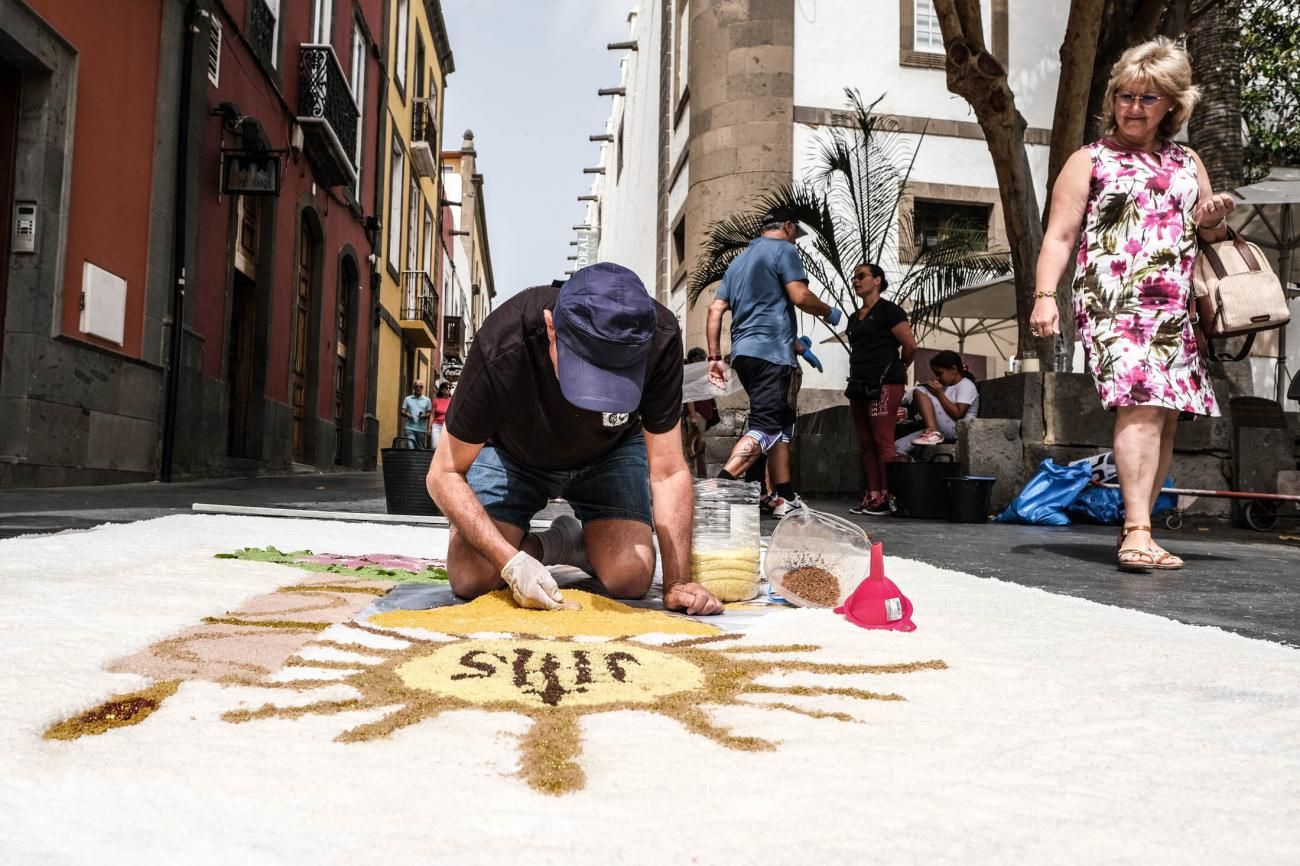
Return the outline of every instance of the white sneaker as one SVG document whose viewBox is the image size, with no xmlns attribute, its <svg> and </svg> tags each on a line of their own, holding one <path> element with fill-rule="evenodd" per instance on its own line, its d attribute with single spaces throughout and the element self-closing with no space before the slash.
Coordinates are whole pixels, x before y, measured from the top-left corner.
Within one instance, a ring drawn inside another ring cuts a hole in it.
<svg viewBox="0 0 1300 866">
<path fill-rule="evenodd" d="M 787 500 L 781 497 L 774 497 L 774 502 L 773 517 L 782 518 L 794 512 L 802 511 L 805 506 L 801 499 L 797 495 L 792 499 Z"/>
</svg>

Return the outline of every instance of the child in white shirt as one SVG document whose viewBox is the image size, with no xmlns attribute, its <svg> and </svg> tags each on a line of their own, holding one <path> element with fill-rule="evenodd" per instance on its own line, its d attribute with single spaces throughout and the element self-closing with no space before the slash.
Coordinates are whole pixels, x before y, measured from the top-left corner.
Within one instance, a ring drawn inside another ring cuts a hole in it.
<svg viewBox="0 0 1300 866">
<path fill-rule="evenodd" d="M 895 446 L 898 454 L 909 454 L 914 447 L 936 445 L 957 436 L 957 420 L 977 417 L 979 396 L 973 375 L 967 370 L 959 354 L 948 349 L 936 354 L 929 363 L 936 378 L 914 388 L 912 401 L 921 415 L 926 427 L 897 440 Z"/>
</svg>

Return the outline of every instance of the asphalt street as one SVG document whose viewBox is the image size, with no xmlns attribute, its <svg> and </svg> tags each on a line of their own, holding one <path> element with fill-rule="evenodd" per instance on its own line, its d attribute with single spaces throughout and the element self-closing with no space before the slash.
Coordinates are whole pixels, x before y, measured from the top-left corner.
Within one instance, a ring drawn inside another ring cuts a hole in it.
<svg viewBox="0 0 1300 866">
<path fill-rule="evenodd" d="M 856 521 L 892 555 L 920 560 L 940 567 L 1150 613 L 1194 625 L 1215 626 L 1253 638 L 1300 646 L 1300 524 L 1285 521 L 1269 534 L 1234 528 L 1223 521 L 1189 522 L 1177 531 L 1157 529 L 1157 538 L 1189 563 L 1183 571 L 1129 575 L 1116 570 L 1114 556 L 1115 529 L 1097 526 L 1041 527 L 850 516 L 847 501 L 811 500 L 809 505 Z M 91 530 L 97 526 L 190 512 L 194 503 L 384 514 L 383 477 L 377 472 L 297 475 L 97 487 L 0 490 L 0 539 L 25 534 Z M 764 533 L 770 533 L 776 521 L 764 520 Z"/>
</svg>

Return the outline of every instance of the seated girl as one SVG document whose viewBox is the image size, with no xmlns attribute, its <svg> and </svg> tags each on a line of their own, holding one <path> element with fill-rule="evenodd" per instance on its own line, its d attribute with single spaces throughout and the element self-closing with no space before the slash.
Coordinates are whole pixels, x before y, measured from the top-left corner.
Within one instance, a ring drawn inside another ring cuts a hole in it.
<svg viewBox="0 0 1300 866">
<path fill-rule="evenodd" d="M 924 430 L 914 432 L 896 441 L 895 446 L 898 455 L 908 455 L 914 447 L 938 445 L 957 436 L 956 422 L 963 418 L 973 418 L 977 416 L 979 396 L 974 377 L 966 368 L 960 355 L 954 351 L 946 350 L 937 353 L 930 361 L 930 367 L 936 378 L 916 387 L 913 391 L 912 401 L 926 425 Z"/>
</svg>

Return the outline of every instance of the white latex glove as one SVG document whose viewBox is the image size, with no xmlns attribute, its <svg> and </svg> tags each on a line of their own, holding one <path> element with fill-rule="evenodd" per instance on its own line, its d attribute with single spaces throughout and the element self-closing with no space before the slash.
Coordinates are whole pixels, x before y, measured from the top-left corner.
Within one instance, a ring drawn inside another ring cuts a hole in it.
<svg viewBox="0 0 1300 866">
<path fill-rule="evenodd" d="M 537 560 L 523 551 L 518 551 L 503 567 L 501 575 L 510 588 L 517 603 L 524 608 L 552 610 L 562 609 L 563 599 L 553 578 L 545 566 Z"/>
</svg>

